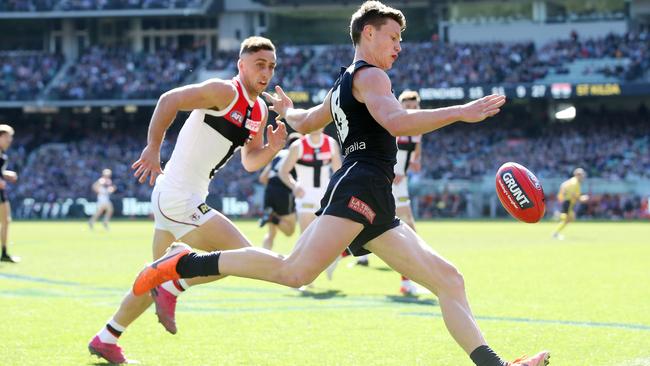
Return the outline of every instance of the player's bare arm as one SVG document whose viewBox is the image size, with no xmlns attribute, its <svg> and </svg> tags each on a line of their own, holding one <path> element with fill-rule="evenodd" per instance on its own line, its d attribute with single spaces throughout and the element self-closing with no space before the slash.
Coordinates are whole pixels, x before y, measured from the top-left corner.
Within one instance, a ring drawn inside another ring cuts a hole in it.
<svg viewBox="0 0 650 366">
<path fill-rule="evenodd" d="M 278 176 L 286 186 L 290 188 L 296 197 L 301 198 L 304 194 L 304 192 L 297 183 L 297 181 L 291 176 L 290 172 L 295 166 L 300 156 L 300 151 L 301 141 L 297 140 L 292 143 L 289 149 L 289 153 L 282 163 L 278 172 Z"/>
<path fill-rule="evenodd" d="M 8 170 L 5 170 L 2 175 L 5 180 L 11 183 L 13 183 L 17 182 L 18 178 L 18 176 L 16 172 Z"/>
<path fill-rule="evenodd" d="M 293 103 L 290 98 L 286 95 L 280 86 L 275 87 L 276 92 L 272 95 L 268 93 L 263 93 L 264 96 L 271 105 L 270 110 L 275 111 L 278 115 L 276 119 L 285 119 L 289 126 L 298 132 L 306 134 L 324 127 L 332 121 L 330 107 L 331 89 L 328 93 L 324 101 L 320 104 L 308 109 L 297 109 L 293 107 Z"/>
<path fill-rule="evenodd" d="M 160 150 L 166 131 L 174 120 L 178 111 L 190 111 L 194 109 L 209 108 L 215 107 L 219 109 L 226 108 L 236 95 L 236 90 L 229 82 L 217 79 L 212 79 L 202 83 L 189 85 L 173 89 L 163 94 L 159 99 L 152 116 L 148 131 L 147 144 L 140 157 L 132 166 L 135 171 L 134 176 L 138 177 L 139 182 L 144 183 L 149 177 L 149 184 L 153 185 L 157 176 L 162 173 L 160 162 Z"/>
<path fill-rule="evenodd" d="M 331 158 L 331 164 L 332 172 L 335 172 L 342 167 L 342 163 L 340 150 L 338 144 L 334 143 L 335 144 L 330 144 L 332 157 Z"/>
<path fill-rule="evenodd" d="M 421 169 L 421 158 L 422 146 L 422 142 L 417 142 L 416 145 L 415 149 L 411 158 L 409 166 L 409 170 L 415 172 L 419 172 Z"/>
<path fill-rule="evenodd" d="M 463 105 L 458 105 L 444 108 L 408 110 L 403 108 L 392 92 L 390 80 L 385 72 L 377 68 L 364 68 L 355 74 L 353 88 L 353 95 L 359 102 L 364 103 L 375 120 L 394 136 L 407 136 L 427 133 L 459 121 L 474 123 L 479 122 L 498 113 L 505 102 L 505 96 L 497 95 L 490 95 Z"/>
<path fill-rule="evenodd" d="M 96 192 L 94 193 L 99 194 L 100 190 L 100 186 L 101 184 L 100 180 L 97 180 L 93 183 L 92 188 L 93 192 Z"/>
<path fill-rule="evenodd" d="M 284 148 L 286 142 L 287 132 L 284 122 L 276 121 L 277 127 L 273 128 L 269 123 L 266 127 L 267 144 L 264 145 L 263 134 L 259 133 L 248 143 L 241 149 L 242 163 L 243 167 L 249 172 L 253 172 L 259 170 L 270 162 L 280 150 Z M 262 117 L 262 121 L 268 120 L 268 112 L 265 112 Z"/>
</svg>

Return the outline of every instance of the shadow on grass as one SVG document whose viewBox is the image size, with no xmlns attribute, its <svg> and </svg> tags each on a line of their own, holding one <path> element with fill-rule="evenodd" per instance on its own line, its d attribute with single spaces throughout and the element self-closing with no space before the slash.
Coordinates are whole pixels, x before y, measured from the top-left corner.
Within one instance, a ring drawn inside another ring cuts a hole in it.
<svg viewBox="0 0 650 366">
<path fill-rule="evenodd" d="M 438 304 L 437 300 L 430 298 L 422 299 L 418 297 L 414 296 L 407 296 L 389 295 L 385 298 L 391 302 L 407 304 L 422 305 L 433 306 L 437 306 Z"/>
<path fill-rule="evenodd" d="M 323 300 L 335 298 L 341 298 L 348 296 L 340 290 L 336 289 L 332 289 L 324 291 L 319 291 L 311 289 L 307 289 L 307 290 L 299 292 L 302 297 L 308 297 L 319 300 Z"/>
<path fill-rule="evenodd" d="M 370 267 L 370 268 L 378 271 L 387 272 L 391 272 L 395 271 L 391 268 L 386 266 L 382 266 L 380 267 Z"/>
</svg>

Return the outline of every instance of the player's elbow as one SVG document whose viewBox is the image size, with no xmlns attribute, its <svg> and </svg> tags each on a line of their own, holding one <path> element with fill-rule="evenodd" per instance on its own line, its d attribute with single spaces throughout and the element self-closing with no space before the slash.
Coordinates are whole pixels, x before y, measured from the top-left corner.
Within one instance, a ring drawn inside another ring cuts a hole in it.
<svg viewBox="0 0 650 366">
<path fill-rule="evenodd" d="M 403 136 L 408 135 L 406 131 L 405 130 L 404 125 L 399 123 L 396 119 L 392 119 L 388 121 L 384 124 L 384 128 L 394 137 Z"/>
</svg>

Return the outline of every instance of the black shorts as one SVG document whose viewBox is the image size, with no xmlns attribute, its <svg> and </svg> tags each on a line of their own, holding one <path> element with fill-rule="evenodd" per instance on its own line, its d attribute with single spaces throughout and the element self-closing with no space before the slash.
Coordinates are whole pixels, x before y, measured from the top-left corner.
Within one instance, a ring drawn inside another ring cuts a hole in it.
<svg viewBox="0 0 650 366">
<path fill-rule="evenodd" d="M 364 228 L 347 248 L 356 257 L 371 253 L 363 247 L 370 241 L 387 231 L 398 226 L 401 222 L 395 215 L 395 203 L 392 193 L 392 182 L 380 168 L 365 162 L 358 161 L 350 164 L 346 164 L 333 175 L 330 181 L 325 194 L 321 202 L 321 208 L 315 215 L 329 215 L 348 219 L 363 224 Z"/>
<path fill-rule="evenodd" d="M 571 202 L 568 200 L 566 200 L 562 202 L 562 204 L 561 213 L 566 214 L 568 214 L 571 208 Z"/>
<path fill-rule="evenodd" d="M 6 192 L 3 188 L 3 190 L 0 190 L 0 203 L 3 203 L 8 201 Z"/>
<path fill-rule="evenodd" d="M 273 212 L 278 215 L 282 216 L 294 213 L 295 211 L 294 197 L 290 190 L 284 186 L 278 186 L 274 184 L 267 184 L 264 195 L 264 208 L 271 208 Z"/>
</svg>

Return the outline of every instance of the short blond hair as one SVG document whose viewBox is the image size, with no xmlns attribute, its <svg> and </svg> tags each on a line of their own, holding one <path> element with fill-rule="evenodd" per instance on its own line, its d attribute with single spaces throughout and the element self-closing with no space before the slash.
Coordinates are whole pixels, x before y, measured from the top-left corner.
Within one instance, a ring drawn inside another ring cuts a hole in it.
<svg viewBox="0 0 650 366">
<path fill-rule="evenodd" d="M 242 41 L 240 49 L 240 54 L 239 52 L 240 57 L 245 54 L 257 52 L 261 50 L 267 50 L 275 52 L 275 47 L 271 40 L 267 38 L 259 36 L 251 36 Z"/>
<path fill-rule="evenodd" d="M 350 34 L 354 47 L 359 43 L 363 29 L 367 25 L 371 25 L 378 29 L 385 24 L 388 19 L 393 19 L 398 23 L 402 31 L 406 28 L 406 18 L 400 10 L 391 7 L 384 4 L 379 1 L 365 1 L 360 7 L 351 17 L 350 28 Z"/>
<path fill-rule="evenodd" d="M 6 134 L 14 135 L 14 130 L 10 125 L 6 124 L 0 124 L 0 136 Z"/>
<path fill-rule="evenodd" d="M 409 90 L 404 90 L 399 96 L 398 100 L 401 102 L 406 101 L 414 100 L 418 102 L 419 104 L 420 100 L 420 97 L 418 92 L 417 91 Z"/>
</svg>

